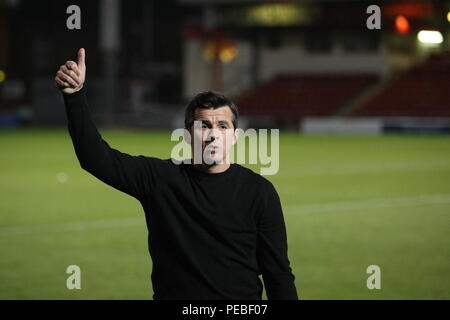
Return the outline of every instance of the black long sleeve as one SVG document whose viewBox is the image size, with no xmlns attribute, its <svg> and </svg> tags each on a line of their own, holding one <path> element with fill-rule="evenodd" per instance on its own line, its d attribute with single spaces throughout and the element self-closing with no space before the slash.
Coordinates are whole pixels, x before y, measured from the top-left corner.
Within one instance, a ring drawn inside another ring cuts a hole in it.
<svg viewBox="0 0 450 320">
<path fill-rule="evenodd" d="M 145 156 L 132 156 L 112 148 L 101 137 L 92 119 L 84 90 L 64 96 L 69 131 L 77 157 L 82 168 L 107 184 L 138 199 L 144 209 L 148 232 L 148 248 L 154 265 L 151 276 L 155 299 L 211 299 L 258 300 L 262 298 L 263 285 L 258 275 L 262 274 L 268 299 L 298 299 L 287 251 L 286 229 L 279 197 L 272 184 L 266 179 L 246 168 L 234 163 L 225 172 L 214 174 L 204 173 L 187 164 L 175 164 L 169 159 L 164 160 Z"/>
<path fill-rule="evenodd" d="M 110 147 L 107 142 L 103 140 L 96 127 L 92 119 L 86 97 L 83 89 L 71 95 L 63 95 L 65 103 L 68 123 L 68 129 L 73 142 L 74 148 L 81 167 L 105 183 L 138 199 L 145 193 L 150 191 L 154 178 L 149 169 L 148 162 L 144 156 L 132 156 Z"/>
<path fill-rule="evenodd" d="M 269 181 L 265 190 L 264 204 L 258 224 L 258 231 L 257 254 L 258 262 L 261 268 L 267 296 L 269 300 L 297 300 L 298 297 L 294 283 L 295 277 L 292 272 L 287 254 L 288 249 L 287 244 L 287 236 L 283 214 L 279 197 L 275 189 Z"/>
</svg>

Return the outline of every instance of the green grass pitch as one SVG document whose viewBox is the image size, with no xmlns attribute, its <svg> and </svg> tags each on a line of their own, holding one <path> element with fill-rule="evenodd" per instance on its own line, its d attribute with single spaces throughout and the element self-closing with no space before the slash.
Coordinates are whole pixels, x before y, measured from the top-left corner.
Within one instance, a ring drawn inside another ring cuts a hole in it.
<svg viewBox="0 0 450 320">
<path fill-rule="evenodd" d="M 391 135 L 379 137 L 325 136 L 307 136 L 284 132 L 280 137 L 280 169 L 277 175 L 268 176 L 279 192 L 283 205 L 288 234 L 289 256 L 301 299 L 450 299 L 450 139 L 444 136 L 403 136 Z M 143 211 L 138 201 L 104 184 L 81 169 L 77 161 L 67 129 L 28 129 L 0 131 L 0 299 L 151 299 L 153 293 L 150 280 L 151 260 L 147 250 L 146 230 Z M 168 158 L 174 142 L 170 142 L 170 133 L 138 130 L 100 130 L 106 142 L 123 152 Z M 81 267 L 81 290 L 67 290 L 66 285 L 66 268 L 73 264 Z M 368 290 L 366 268 L 377 264 L 381 269 L 381 289 Z"/>
</svg>

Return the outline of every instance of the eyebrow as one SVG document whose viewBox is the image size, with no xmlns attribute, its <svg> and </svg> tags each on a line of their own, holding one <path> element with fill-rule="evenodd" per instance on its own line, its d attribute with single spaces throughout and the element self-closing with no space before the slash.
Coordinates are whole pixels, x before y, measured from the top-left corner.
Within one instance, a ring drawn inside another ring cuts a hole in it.
<svg viewBox="0 0 450 320">
<path fill-rule="evenodd" d="M 224 124 L 229 126 L 230 124 L 231 123 L 227 120 L 220 120 L 219 119 L 218 124 Z M 201 122 L 206 124 L 211 125 L 211 121 L 206 119 L 202 120 L 203 119 L 199 119 L 195 121 L 201 121 Z"/>
</svg>

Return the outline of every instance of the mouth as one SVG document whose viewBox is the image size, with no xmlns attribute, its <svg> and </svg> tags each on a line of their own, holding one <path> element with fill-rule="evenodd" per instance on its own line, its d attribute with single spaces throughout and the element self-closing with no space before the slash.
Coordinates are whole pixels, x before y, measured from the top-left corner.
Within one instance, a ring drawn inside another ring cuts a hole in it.
<svg viewBox="0 0 450 320">
<path fill-rule="evenodd" d="M 219 152 L 219 146 L 213 145 L 209 145 L 206 147 L 206 151 L 210 153 L 212 155 L 214 155 Z"/>
<path fill-rule="evenodd" d="M 215 151 L 219 149 L 219 146 L 215 145 L 209 145 L 205 148 L 212 151 Z"/>
</svg>

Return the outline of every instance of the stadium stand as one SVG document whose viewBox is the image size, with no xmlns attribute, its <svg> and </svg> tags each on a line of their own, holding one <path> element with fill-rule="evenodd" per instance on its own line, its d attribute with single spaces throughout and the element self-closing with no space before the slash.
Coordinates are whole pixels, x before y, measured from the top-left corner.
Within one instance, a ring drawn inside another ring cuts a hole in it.
<svg viewBox="0 0 450 320">
<path fill-rule="evenodd" d="M 450 117 L 450 96 L 449 92 L 450 84 L 450 50 L 445 52 L 437 53 L 431 55 L 424 61 L 418 64 L 398 77 L 367 101 L 351 111 L 348 116 L 398 116 L 421 117 Z"/>
<path fill-rule="evenodd" d="M 323 74 L 281 75 L 255 88 L 248 93 L 237 100 L 242 115 L 249 117 L 261 116 L 269 114 L 277 126 L 297 125 L 299 120 L 303 117 L 311 115 L 320 116 L 327 116 L 332 115 L 344 105 L 348 103 L 367 88 L 378 81 L 378 76 L 373 74 L 339 74 L 331 73 L 329 74 Z"/>
</svg>

